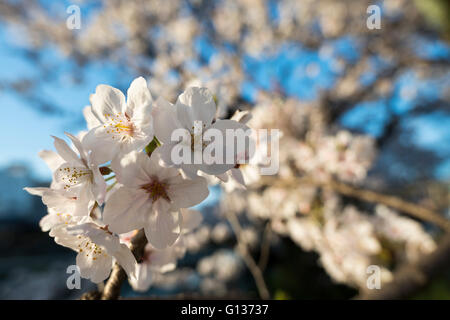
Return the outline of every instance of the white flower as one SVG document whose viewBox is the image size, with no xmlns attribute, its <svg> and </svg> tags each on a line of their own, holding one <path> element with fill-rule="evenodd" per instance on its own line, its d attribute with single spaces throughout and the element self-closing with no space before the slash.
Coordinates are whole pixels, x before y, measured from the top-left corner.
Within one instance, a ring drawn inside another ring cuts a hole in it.
<svg viewBox="0 0 450 320">
<path fill-rule="evenodd" d="M 181 234 L 172 247 L 161 250 L 155 248 L 149 243 L 145 248 L 144 257 L 142 262 L 137 265 L 136 270 L 136 277 L 128 279 L 134 290 L 143 292 L 148 290 L 152 283 L 154 273 L 165 273 L 174 270 L 176 266 L 177 260 L 183 257 L 186 251 L 186 250 L 182 235 Z M 183 222 L 182 227 L 182 234 L 188 233 L 199 225 L 202 220 L 202 216 L 199 211 L 186 209 L 181 209 L 182 218 Z"/>
<path fill-rule="evenodd" d="M 176 145 L 189 143 L 188 148 L 191 148 L 193 159 L 195 152 L 199 152 L 203 153 L 208 144 L 207 139 L 202 138 L 202 145 L 198 148 L 194 148 L 194 142 L 200 141 L 200 134 L 203 138 L 209 129 L 218 129 L 222 134 L 222 136 L 225 140 L 227 128 L 235 130 L 239 129 L 248 130 L 246 125 L 233 120 L 215 120 L 216 106 L 213 97 L 206 88 L 190 87 L 184 93 L 180 95 L 175 106 L 161 98 L 157 100 L 153 112 L 155 131 L 155 135 L 163 144 L 157 151 L 161 153 L 161 157 L 166 165 L 180 167 L 188 177 L 193 178 L 197 176 L 197 171 L 199 170 L 211 175 L 220 175 L 234 167 L 234 164 L 226 164 L 224 160 L 222 164 L 215 163 L 209 164 L 203 162 L 197 165 L 191 160 L 191 164 L 183 163 L 176 165 L 172 159 L 172 150 Z M 179 141 L 171 141 L 172 133 L 177 129 L 185 129 L 190 138 Z M 196 121 L 200 121 L 203 127 L 200 133 L 194 131 Z M 225 156 L 228 141 L 218 141 L 224 149 L 223 155 Z"/>
<path fill-rule="evenodd" d="M 52 209 L 48 209 L 48 214 L 41 219 L 39 223 L 42 231 L 45 232 L 52 230 L 52 229 L 60 226 L 64 226 L 72 225 L 81 224 L 85 222 L 90 221 L 91 218 L 88 216 L 76 216 L 66 213 L 61 213 L 56 211 Z"/>
<path fill-rule="evenodd" d="M 253 153 L 250 158 L 249 150 L 245 150 L 241 152 L 237 152 L 235 155 L 235 166 L 224 174 L 215 176 L 223 182 L 223 185 L 226 192 L 231 192 L 237 189 L 246 189 L 246 187 L 259 181 L 261 177 L 260 170 L 262 166 L 270 165 L 264 157 L 263 152 L 262 144 L 266 144 L 271 140 L 267 136 L 260 140 L 255 138 L 255 148 Z M 243 124 L 247 123 L 252 119 L 252 115 L 247 111 L 241 111 L 237 110 L 234 114 L 231 119 Z"/>
<path fill-rule="evenodd" d="M 76 259 L 76 263 L 80 270 L 81 277 L 89 279 L 94 283 L 98 283 L 106 279 L 109 275 L 114 262 L 117 261 L 124 269 L 130 278 L 135 278 L 136 261 L 130 250 L 125 244 L 121 244 L 119 237 L 115 236 L 105 228 L 92 221 L 77 225 L 61 226 L 56 227 L 51 230 L 50 234 L 58 244 L 72 249 L 78 252 Z"/>
<path fill-rule="evenodd" d="M 38 154 L 41 159 L 45 162 L 50 169 L 52 173 L 53 174 L 59 166 L 63 164 L 65 161 L 62 157 L 55 152 L 50 150 L 43 150 L 38 153 Z M 53 188 L 57 185 L 56 184 L 54 180 L 52 180 L 50 187 Z"/>
<path fill-rule="evenodd" d="M 68 224 L 81 217 L 88 217 L 91 209 L 89 206 L 91 200 L 87 198 L 80 198 L 71 192 L 59 189 L 43 188 L 23 188 L 32 195 L 42 196 L 42 201 L 48 208 L 48 214 L 41 219 L 40 222 L 41 229 L 45 232 L 60 224 Z"/>
<path fill-rule="evenodd" d="M 46 162 L 53 173 L 54 178 L 51 184 L 51 188 L 23 188 L 28 192 L 33 195 L 41 196 L 43 202 L 48 208 L 48 214 L 41 219 L 40 223 L 41 229 L 45 232 L 61 224 L 72 224 L 84 220 L 79 217 L 88 217 L 94 207 L 96 200 L 102 205 L 106 192 L 106 184 L 97 166 L 91 164 L 88 155 L 79 140 L 73 136 L 65 133 L 72 141 L 78 151 L 79 156 L 61 139 L 54 137 L 55 141 L 55 147 L 58 153 L 52 151 L 44 150 L 39 153 L 40 157 Z"/>
<path fill-rule="evenodd" d="M 107 85 L 101 85 L 97 86 L 95 94 L 91 95 L 90 99 L 92 107 L 88 107 L 83 110 L 90 131 L 83 137 L 83 143 L 92 151 L 93 161 L 98 164 L 104 163 L 113 159 L 120 154 L 125 154 L 131 151 L 138 150 L 142 150 L 153 138 L 153 120 L 151 115 L 152 103 L 151 95 L 144 78 L 140 77 L 132 82 L 127 92 L 127 101 L 122 91 Z"/>
<path fill-rule="evenodd" d="M 131 152 L 114 165 L 113 169 L 116 174 L 117 180 L 122 185 L 109 197 L 104 210 L 103 219 L 112 231 L 121 234 L 137 229 L 144 228 L 147 239 L 155 248 L 162 249 L 172 245 L 180 234 L 181 218 L 179 209 L 193 206 L 204 200 L 209 193 L 205 179 L 200 177 L 192 180 L 184 179 L 178 169 L 161 167 L 159 163 L 159 155 L 154 152 L 150 158 L 145 153 Z"/>
<path fill-rule="evenodd" d="M 236 163 L 234 167 L 225 173 L 226 177 L 218 177 L 223 183 L 226 192 L 231 192 L 237 189 L 246 189 L 246 187 L 259 181 L 261 177 L 259 165 L 257 158 L 258 158 L 260 148 L 257 146 L 255 150 L 255 154 L 253 158 L 254 161 L 250 164 L 248 154 L 246 152 L 244 156 L 237 155 Z M 243 163 L 239 163 L 240 160 Z"/>
<path fill-rule="evenodd" d="M 75 197 L 82 202 L 89 201 L 89 209 L 91 209 L 96 201 L 102 206 L 106 193 L 106 183 L 101 174 L 97 165 L 93 164 L 89 155 L 79 140 L 75 137 L 67 133 L 66 134 L 72 141 L 79 153 L 79 156 L 70 148 L 64 140 L 54 137 L 55 141 L 54 145 L 59 155 L 64 161 L 54 172 L 53 176 L 54 182 L 52 185 L 55 189 L 61 189 L 71 193 L 69 194 Z"/>
</svg>

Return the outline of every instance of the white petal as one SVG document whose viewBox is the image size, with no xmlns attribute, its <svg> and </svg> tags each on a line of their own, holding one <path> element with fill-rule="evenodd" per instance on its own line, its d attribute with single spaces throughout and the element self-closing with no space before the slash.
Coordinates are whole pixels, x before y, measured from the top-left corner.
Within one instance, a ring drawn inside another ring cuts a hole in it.
<svg viewBox="0 0 450 320">
<path fill-rule="evenodd" d="M 48 208 L 53 210 L 58 213 L 63 214 L 68 214 L 72 216 L 87 216 L 89 212 L 88 206 L 88 202 L 84 201 L 84 199 L 77 197 L 72 193 L 64 190 L 59 189 L 43 188 L 25 188 L 23 189 L 33 195 L 42 196 L 42 201 Z"/>
<path fill-rule="evenodd" d="M 42 231 L 45 232 L 49 231 L 50 230 L 54 227 L 58 225 L 60 225 L 60 221 L 59 216 L 58 216 L 55 214 L 47 214 L 40 220 L 39 225 L 40 226 Z"/>
<path fill-rule="evenodd" d="M 86 188 L 90 183 L 92 173 L 90 169 L 86 168 L 83 164 L 79 164 L 79 162 L 67 162 L 62 165 L 54 172 L 53 176 L 54 180 L 57 184 L 64 185 L 65 190 L 73 192 L 77 194 L 80 192 L 81 188 Z"/>
<path fill-rule="evenodd" d="M 130 284 L 135 291 L 143 292 L 147 291 L 150 287 L 153 281 L 153 273 L 147 264 L 142 263 L 137 265 L 136 270 L 136 278 L 130 278 L 128 279 Z"/>
<path fill-rule="evenodd" d="M 79 139 L 69 133 L 65 132 L 65 133 L 71 140 L 75 147 L 78 151 L 81 158 L 82 159 L 87 163 L 87 154 Z"/>
<path fill-rule="evenodd" d="M 109 255 L 105 256 L 100 254 L 94 261 L 92 254 L 88 255 L 83 252 L 79 252 L 76 258 L 76 264 L 80 269 L 80 273 L 81 277 L 89 279 L 95 283 L 99 283 L 105 280 L 109 275 L 111 271 L 113 264 L 113 258 Z"/>
<path fill-rule="evenodd" d="M 38 154 L 41 159 L 45 161 L 45 162 L 52 172 L 54 172 L 61 164 L 65 162 L 63 158 L 56 153 L 56 152 L 48 150 L 43 150 L 38 153 Z"/>
<path fill-rule="evenodd" d="M 60 214 L 69 214 L 73 216 L 88 216 L 90 211 L 89 202 L 91 199 L 82 195 L 77 197 L 70 192 L 64 190 L 60 190 L 48 189 L 43 195 L 42 200 L 44 204 L 55 211 Z"/>
<path fill-rule="evenodd" d="M 68 214 L 56 213 L 58 212 L 52 209 L 49 209 L 47 215 L 40 220 L 39 224 L 43 232 L 46 232 L 57 227 L 66 227 L 70 225 L 74 225 L 78 223 L 82 223 L 88 216 L 82 217 L 76 217 L 72 215 Z M 72 241 L 76 242 L 76 240 L 72 238 L 71 242 Z M 74 245 L 70 247 L 74 250 Z"/>
<path fill-rule="evenodd" d="M 124 155 L 121 159 L 117 158 L 112 161 L 111 166 L 116 175 L 117 181 L 126 186 L 131 187 L 138 187 L 142 185 L 151 180 L 151 176 L 155 174 L 159 171 L 158 164 L 151 160 L 145 153 L 141 152 L 134 151 Z"/>
<path fill-rule="evenodd" d="M 180 95 L 177 101 L 176 106 L 178 120 L 182 123 L 185 128 L 190 129 L 194 121 L 201 121 L 207 128 L 212 122 L 216 112 L 216 106 L 213 97 L 207 88 L 190 87 L 184 93 Z"/>
<path fill-rule="evenodd" d="M 227 163 L 226 155 L 229 148 L 233 148 L 233 158 L 237 160 L 237 154 L 243 151 L 238 149 L 239 144 L 238 144 L 233 141 L 229 141 L 226 137 L 226 132 L 228 129 L 233 130 L 243 130 L 245 131 L 249 129 L 246 125 L 240 123 L 233 120 L 218 120 L 212 125 L 211 125 L 210 129 L 216 129 L 222 132 L 223 141 L 218 141 L 218 148 L 222 148 L 222 152 L 223 156 L 222 163 L 224 164 L 210 164 L 212 165 L 203 164 L 199 166 L 199 169 L 210 175 L 219 175 L 226 172 L 234 167 L 234 163 Z M 246 149 L 249 145 L 246 143 Z"/>
<path fill-rule="evenodd" d="M 173 165 L 171 153 L 173 148 L 176 144 L 177 143 L 164 143 L 163 145 L 155 149 L 155 150 L 152 155 L 154 154 L 158 154 L 160 159 L 162 160 L 164 166 L 171 166 Z"/>
<path fill-rule="evenodd" d="M 127 92 L 127 115 L 132 119 L 134 123 L 140 126 L 147 123 L 151 122 L 152 98 L 146 82 L 142 76 L 133 80 Z"/>
<path fill-rule="evenodd" d="M 198 227 L 201 223 L 203 219 L 203 217 L 200 211 L 191 209 L 180 209 L 182 216 L 183 223 L 182 224 L 182 230 L 184 233 L 192 230 Z"/>
<path fill-rule="evenodd" d="M 190 164 L 183 164 L 181 167 L 181 168 L 183 172 L 186 177 L 192 180 L 197 178 L 199 177 L 197 173 L 200 167 L 200 165 Z"/>
<path fill-rule="evenodd" d="M 73 214 L 78 216 L 79 215 L 89 215 L 96 201 L 94 195 L 92 191 L 92 184 L 87 182 L 86 186 L 84 186 L 78 190 L 78 197 L 76 201 L 76 206 L 75 211 Z M 87 206 L 87 211 L 86 209 Z"/>
<path fill-rule="evenodd" d="M 167 193 L 172 202 L 172 209 L 185 208 L 191 207 L 198 204 L 208 197 L 209 192 L 206 179 L 202 177 L 198 177 L 192 180 L 184 179 L 177 179 L 177 181 L 171 181 Z"/>
<path fill-rule="evenodd" d="M 172 245 L 177 239 L 181 233 L 180 226 L 182 219 L 180 212 L 170 212 L 168 205 L 164 205 L 165 201 L 159 200 L 154 203 L 154 211 L 149 216 L 144 230 L 149 243 L 157 249 L 164 249 Z"/>
<path fill-rule="evenodd" d="M 76 235 L 69 234 L 66 229 L 66 225 L 60 225 L 51 229 L 49 235 L 54 238 L 55 242 L 60 245 L 69 248 L 73 250 L 77 250 L 78 248 L 79 240 Z"/>
<path fill-rule="evenodd" d="M 91 106 L 86 106 L 83 110 L 83 114 L 87 124 L 87 127 L 89 130 L 98 126 L 102 124 L 101 123 L 100 121 L 94 114 Z"/>
<path fill-rule="evenodd" d="M 247 110 L 243 111 L 237 110 L 236 111 L 231 118 L 231 120 L 234 120 L 241 123 L 246 124 L 252 119 L 252 117 L 251 113 Z"/>
<path fill-rule="evenodd" d="M 24 187 L 26 188 L 22 188 L 30 194 L 33 195 L 40 196 L 42 197 L 45 191 L 46 191 L 50 188 L 42 187 L 37 187 L 33 188 L 29 187 Z"/>
<path fill-rule="evenodd" d="M 106 195 L 107 189 L 107 185 L 105 180 L 99 169 L 95 166 L 91 168 L 91 169 L 93 173 L 93 179 L 94 177 L 92 189 L 93 194 L 99 205 L 103 205 Z"/>
<path fill-rule="evenodd" d="M 118 237 L 103 229 L 97 224 L 92 222 L 89 222 L 67 227 L 67 232 L 71 235 L 77 236 L 81 235 L 90 239 L 94 243 L 105 248 L 108 254 L 112 255 L 119 250 L 120 246 L 120 241 Z"/>
<path fill-rule="evenodd" d="M 107 122 L 107 117 L 104 115 L 115 115 L 124 112 L 126 108 L 125 97 L 121 91 L 117 89 L 107 85 L 98 85 L 95 94 L 92 94 L 90 98 L 93 113 L 103 123 Z"/>
<path fill-rule="evenodd" d="M 125 244 L 121 244 L 119 250 L 114 253 L 114 257 L 115 257 L 117 261 L 127 273 L 128 277 L 132 279 L 137 277 L 136 271 L 137 263 L 135 258 L 130 249 Z"/>
<path fill-rule="evenodd" d="M 119 152 L 119 145 L 116 140 L 113 139 L 113 135 L 108 133 L 108 129 L 103 127 L 104 126 L 100 126 L 90 130 L 84 137 L 82 141 L 83 145 L 85 145 L 87 149 L 92 151 L 90 157 L 90 161 L 98 165 L 112 160 Z"/>
<path fill-rule="evenodd" d="M 67 162 L 77 162 L 81 165 L 83 165 L 77 154 L 71 149 L 65 141 L 61 139 L 54 136 L 52 136 L 54 139 L 54 145 L 59 155 Z"/>
<path fill-rule="evenodd" d="M 162 143 L 166 144 L 172 142 L 171 139 L 172 132 L 176 129 L 182 127 L 178 120 L 175 107 L 170 103 L 161 97 L 159 97 L 156 102 L 154 108 L 152 112 L 154 121 L 154 131 L 156 136 Z"/>
<path fill-rule="evenodd" d="M 151 213 L 152 203 L 145 191 L 143 190 L 122 186 L 112 194 L 106 203 L 103 215 L 103 222 L 108 225 L 110 230 L 118 234 L 126 233 L 133 230 L 142 228 L 146 222 L 147 216 Z"/>
<path fill-rule="evenodd" d="M 175 269 L 177 261 L 173 246 L 166 249 L 162 250 L 153 249 L 150 255 L 150 259 L 149 263 L 152 270 L 155 270 L 161 273 L 172 271 Z"/>
<path fill-rule="evenodd" d="M 126 140 L 119 142 L 120 147 L 118 156 L 121 156 L 130 152 L 135 151 L 141 152 L 153 139 L 153 134 L 152 132 L 150 136 L 149 134 L 140 132 L 142 133 L 137 134 L 137 136 L 128 140 Z"/>
</svg>

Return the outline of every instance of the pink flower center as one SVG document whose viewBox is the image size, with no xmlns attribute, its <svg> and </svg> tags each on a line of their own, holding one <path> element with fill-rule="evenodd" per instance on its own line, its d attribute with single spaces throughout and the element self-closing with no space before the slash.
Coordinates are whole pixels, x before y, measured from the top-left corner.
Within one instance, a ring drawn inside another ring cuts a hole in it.
<svg viewBox="0 0 450 320">
<path fill-rule="evenodd" d="M 167 184 L 163 182 L 161 182 L 157 179 L 153 179 L 151 182 L 146 184 L 141 187 L 143 189 L 148 193 L 150 198 L 151 198 L 153 203 L 160 198 L 162 198 L 169 202 L 171 201 L 167 194 Z"/>
<path fill-rule="evenodd" d="M 135 127 L 129 116 L 126 114 L 119 113 L 117 114 L 106 114 L 104 115 L 107 120 L 103 127 L 107 129 L 106 133 L 113 134 L 113 140 L 117 134 L 123 138 L 128 137 L 132 137 L 135 132 Z"/>
</svg>

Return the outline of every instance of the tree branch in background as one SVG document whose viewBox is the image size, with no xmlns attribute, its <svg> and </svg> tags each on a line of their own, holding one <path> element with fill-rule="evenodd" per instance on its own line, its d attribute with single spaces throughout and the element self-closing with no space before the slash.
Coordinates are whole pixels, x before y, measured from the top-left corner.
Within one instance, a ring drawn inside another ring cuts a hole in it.
<svg viewBox="0 0 450 320">
<path fill-rule="evenodd" d="M 265 300 L 270 299 L 270 294 L 268 290 L 261 270 L 249 252 L 247 246 L 245 239 L 243 237 L 242 228 L 236 215 L 232 212 L 228 211 L 226 215 L 228 220 L 230 223 L 237 240 L 237 248 L 245 263 L 252 275 L 255 281 L 260 297 Z"/>
<path fill-rule="evenodd" d="M 370 190 L 366 190 L 354 187 L 338 181 L 331 181 L 323 185 L 325 188 L 329 188 L 343 195 L 360 199 L 369 202 L 383 204 L 397 210 L 424 221 L 430 222 L 438 226 L 447 233 L 450 233 L 450 221 L 441 215 L 425 207 L 406 201 L 394 196 L 381 194 Z"/>
<path fill-rule="evenodd" d="M 332 180 L 325 182 L 320 182 L 310 178 L 311 177 L 304 177 L 300 178 L 288 179 L 281 181 L 277 181 L 273 182 L 273 185 L 288 186 L 292 188 L 298 188 L 303 184 L 316 185 L 316 186 L 330 189 L 342 195 L 354 198 L 371 203 L 382 204 L 397 210 L 417 219 L 435 224 L 437 226 L 447 233 L 450 233 L 450 221 L 440 214 L 420 205 L 406 201 L 395 196 L 382 194 L 371 190 L 365 190 L 358 187 L 354 187 L 348 184 L 334 180 Z"/>
<path fill-rule="evenodd" d="M 260 255 L 259 259 L 258 266 L 263 273 L 268 263 L 270 252 L 270 248 L 272 236 L 272 229 L 270 221 L 269 220 L 266 224 L 263 234 L 263 237 L 260 250 Z"/>
</svg>

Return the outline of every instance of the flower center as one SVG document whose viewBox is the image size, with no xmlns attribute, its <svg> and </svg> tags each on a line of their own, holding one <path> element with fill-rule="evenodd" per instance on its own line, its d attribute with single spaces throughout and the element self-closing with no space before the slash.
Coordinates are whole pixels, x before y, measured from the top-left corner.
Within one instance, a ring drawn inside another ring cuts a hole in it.
<svg viewBox="0 0 450 320">
<path fill-rule="evenodd" d="M 153 179 L 151 182 L 146 184 L 141 187 L 143 189 L 148 193 L 150 198 L 151 198 L 153 203 L 160 198 L 162 198 L 169 202 L 171 201 L 167 194 L 167 184 L 163 182 L 161 182 L 157 179 Z"/>
<path fill-rule="evenodd" d="M 77 167 L 64 167 L 59 169 L 62 181 L 65 183 L 64 188 L 65 190 L 69 190 L 71 187 L 79 184 L 91 179 L 92 177 L 92 171 L 88 169 Z"/>
<path fill-rule="evenodd" d="M 88 238 L 80 235 L 76 238 L 80 241 L 77 247 L 77 251 L 84 254 L 88 257 L 91 257 L 94 261 L 102 257 L 107 257 L 108 255 L 106 251 L 103 247 L 96 244 Z"/>
<path fill-rule="evenodd" d="M 103 114 L 108 121 L 102 126 L 107 129 L 106 133 L 114 135 L 111 138 L 114 139 L 118 136 L 123 139 L 123 138 L 132 137 L 135 132 L 135 127 L 129 116 L 126 114 L 119 113 L 115 114 Z"/>
<path fill-rule="evenodd" d="M 71 222 L 72 216 L 70 214 L 60 213 L 56 213 L 57 218 L 59 221 L 59 222 L 67 225 Z"/>
</svg>

